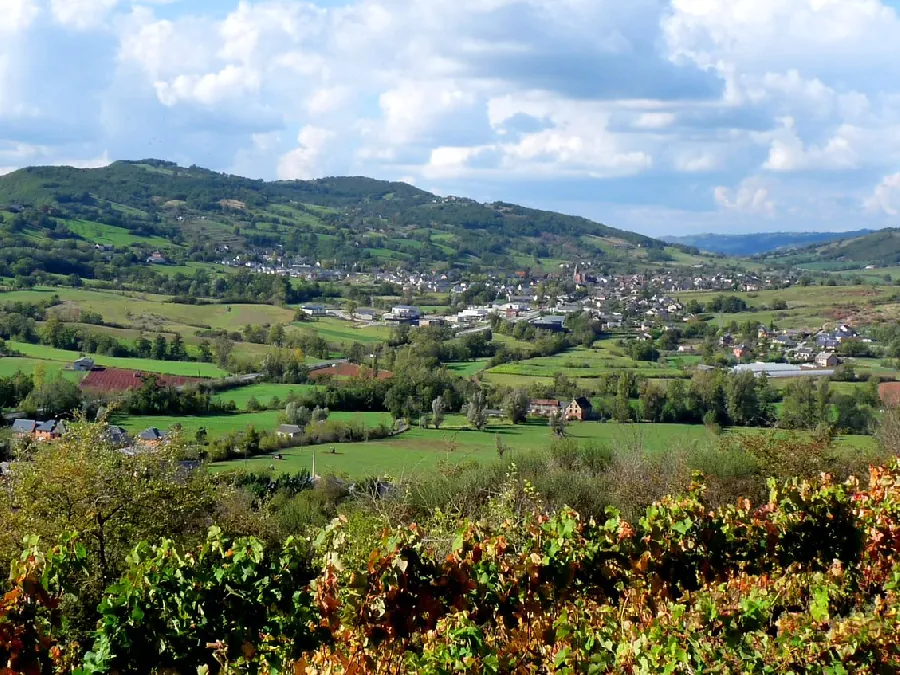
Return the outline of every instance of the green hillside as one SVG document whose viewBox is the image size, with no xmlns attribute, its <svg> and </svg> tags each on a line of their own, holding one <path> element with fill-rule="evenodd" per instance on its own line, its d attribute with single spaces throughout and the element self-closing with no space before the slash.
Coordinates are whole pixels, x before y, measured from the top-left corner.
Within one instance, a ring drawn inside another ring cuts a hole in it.
<svg viewBox="0 0 900 675">
<path fill-rule="evenodd" d="M 0 177 L 0 202 L 5 208 L 2 234 L 12 239 L 7 246 L 74 240 L 75 247 L 102 243 L 140 256 L 158 249 L 179 261 L 217 261 L 224 246 L 231 252 L 283 247 L 284 253 L 370 267 L 394 262 L 441 263 L 449 266 L 494 268 L 540 267 L 555 261 L 589 256 L 614 263 L 646 259 L 649 251 L 664 251 L 665 244 L 645 236 L 613 228 L 579 217 L 531 209 L 505 203 L 481 204 L 465 198 L 439 197 L 407 184 L 360 177 L 333 177 L 310 181 L 264 181 L 223 174 L 196 167 L 184 168 L 158 159 L 135 162 L 116 162 L 104 168 L 31 167 Z M 674 262 L 671 255 L 648 256 L 656 262 Z"/>
<path fill-rule="evenodd" d="M 873 233 L 810 246 L 789 252 L 771 254 L 765 258 L 766 262 L 803 267 L 809 269 L 826 271 L 857 270 L 868 266 L 891 267 L 900 263 L 900 229 L 890 228 Z"/>
</svg>

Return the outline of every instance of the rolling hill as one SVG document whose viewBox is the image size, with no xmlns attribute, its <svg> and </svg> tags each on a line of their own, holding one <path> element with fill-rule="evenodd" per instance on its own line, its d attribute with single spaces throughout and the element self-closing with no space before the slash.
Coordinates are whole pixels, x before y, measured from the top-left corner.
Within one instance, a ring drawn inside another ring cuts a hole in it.
<svg viewBox="0 0 900 675">
<path fill-rule="evenodd" d="M 773 232 L 735 235 L 708 233 L 693 235 L 662 237 L 664 241 L 696 248 L 705 251 L 733 256 L 753 256 L 785 249 L 794 249 L 832 241 L 863 236 L 871 233 L 871 230 L 859 230 L 851 232 Z"/>
<path fill-rule="evenodd" d="M 900 265 L 900 229 L 890 228 L 867 234 L 809 246 L 791 251 L 777 252 L 765 257 L 766 262 L 776 265 L 790 265 L 814 270 L 833 271 L 845 271 L 860 270 L 870 266 L 880 268 Z"/>
<path fill-rule="evenodd" d="M 502 203 L 483 204 L 464 198 L 436 196 L 405 183 L 381 181 L 362 177 L 333 177 L 310 181 L 263 181 L 219 173 L 193 166 L 185 168 L 162 160 L 118 161 L 104 168 L 30 167 L 0 177 L 0 199 L 4 235 L 19 237 L 11 246 L 72 240 L 79 244 L 102 244 L 143 257 L 157 248 L 178 262 L 219 260 L 225 247 L 230 252 L 279 248 L 288 254 L 365 268 L 410 262 L 487 269 L 551 266 L 558 261 L 590 258 L 629 265 L 642 260 L 673 264 L 690 252 L 686 247 L 672 247 L 649 237 L 617 229 L 582 218 Z"/>
</svg>

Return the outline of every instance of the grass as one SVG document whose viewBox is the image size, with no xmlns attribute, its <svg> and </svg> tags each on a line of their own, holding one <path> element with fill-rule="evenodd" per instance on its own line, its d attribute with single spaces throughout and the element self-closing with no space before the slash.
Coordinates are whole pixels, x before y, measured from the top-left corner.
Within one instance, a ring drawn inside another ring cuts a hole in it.
<svg viewBox="0 0 900 675">
<path fill-rule="evenodd" d="M 355 342 L 364 343 L 375 343 L 382 342 L 388 339 L 391 329 L 386 326 L 362 326 L 332 317 L 325 317 L 307 322 L 293 323 L 296 327 L 313 331 L 326 340 L 332 343 L 343 344 L 351 344 Z"/>
<path fill-rule="evenodd" d="M 446 366 L 449 370 L 462 377 L 471 377 L 479 373 L 484 370 L 486 363 L 490 360 L 487 358 L 481 358 L 473 361 L 450 363 L 446 364 Z"/>
<path fill-rule="evenodd" d="M 186 437 L 191 439 L 201 427 L 206 430 L 211 440 L 232 432 L 245 430 L 249 425 L 253 425 L 258 431 L 274 431 L 279 424 L 280 411 L 274 411 L 205 416 L 114 416 L 113 422 L 122 426 L 131 433 L 138 433 L 149 427 L 154 426 L 164 431 L 171 429 L 175 424 L 180 424 Z M 335 412 L 330 415 L 329 419 L 339 421 L 361 420 L 368 426 L 373 427 L 383 422 L 391 424 L 390 413 L 345 413 Z"/>
<path fill-rule="evenodd" d="M 85 373 L 65 370 L 65 364 L 24 357 L 2 357 L 0 360 L 0 376 L 6 377 L 11 376 L 19 372 L 30 376 L 38 365 L 43 365 L 48 375 L 54 375 L 59 372 L 63 372 L 63 376 L 67 379 L 74 381 L 80 381 L 85 375 Z"/>
<path fill-rule="evenodd" d="M 119 247 L 129 246 L 133 244 L 145 244 L 150 246 L 170 248 L 173 243 L 161 237 L 136 235 L 125 228 L 81 219 L 64 221 L 69 230 L 80 237 L 90 242 Z"/>
<path fill-rule="evenodd" d="M 682 375 L 681 366 L 690 364 L 696 361 L 697 357 L 671 357 L 665 365 L 654 362 L 635 362 L 610 340 L 596 343 L 592 349 L 580 347 L 552 356 L 538 357 L 497 366 L 488 371 L 489 380 L 494 381 L 496 376 L 515 376 L 517 383 L 525 383 L 525 378 L 541 378 L 536 381 L 542 381 L 559 373 L 563 374 L 570 378 L 595 378 L 606 373 L 626 371 L 641 376 L 655 378 L 678 377 Z"/>
<path fill-rule="evenodd" d="M 217 378 L 228 374 L 214 364 L 191 362 L 176 362 L 160 361 L 149 359 L 114 357 L 99 355 L 90 355 L 97 365 L 102 366 L 139 370 L 149 372 L 183 376 Z M 58 349 L 46 346 L 10 341 L 8 346 L 26 356 L 35 359 L 63 364 L 70 364 L 81 356 L 78 352 Z"/>
<path fill-rule="evenodd" d="M 827 323 L 833 324 L 850 316 L 864 314 L 874 308 L 875 303 L 886 298 L 894 292 L 894 288 L 883 286 L 875 289 L 871 286 L 794 286 L 787 289 L 752 292 L 711 291 L 677 293 L 678 300 L 685 302 L 695 299 L 702 303 L 718 295 L 735 296 L 744 299 L 752 311 L 735 314 L 714 314 L 714 319 L 719 326 L 733 321 L 740 323 L 751 320 L 768 325 L 773 319 L 780 328 L 814 328 Z M 788 306 L 787 310 L 774 312 L 768 309 L 775 300 L 784 300 Z"/>
<path fill-rule="evenodd" d="M 374 475 L 386 475 L 394 477 L 413 477 L 433 472 L 447 465 L 458 465 L 471 462 L 485 463 L 497 459 L 496 442 L 498 436 L 511 451 L 504 458 L 515 461 L 515 452 L 530 452 L 545 450 L 552 440 L 549 429 L 545 422 L 535 421 L 525 425 L 496 424 L 483 432 L 445 428 L 440 430 L 415 428 L 394 438 L 369 442 L 337 445 L 335 454 L 321 448 L 304 447 L 283 451 L 284 460 L 274 463 L 278 472 L 293 472 L 303 469 L 311 470 L 313 453 L 316 457 L 316 472 L 320 475 L 335 474 L 358 478 Z M 571 424 L 567 430 L 568 437 L 581 441 L 594 441 L 615 446 L 642 447 L 652 453 L 673 447 L 715 443 L 715 436 L 702 425 L 589 423 Z M 214 472 L 235 468 L 263 469 L 273 463 L 272 457 L 263 456 L 213 465 Z M 870 448 L 873 441 L 872 437 L 846 437 L 839 440 L 842 446 L 852 449 Z M 746 433 L 741 430 L 725 433 Z"/>
<path fill-rule="evenodd" d="M 251 397 L 256 398 L 263 406 L 267 406 L 271 399 L 277 397 L 284 402 L 292 391 L 299 395 L 316 390 L 315 386 L 307 385 L 269 384 L 265 383 L 252 385 L 222 392 L 216 395 L 215 400 L 220 401 L 233 401 L 239 409 L 245 409 L 247 403 Z"/>
</svg>

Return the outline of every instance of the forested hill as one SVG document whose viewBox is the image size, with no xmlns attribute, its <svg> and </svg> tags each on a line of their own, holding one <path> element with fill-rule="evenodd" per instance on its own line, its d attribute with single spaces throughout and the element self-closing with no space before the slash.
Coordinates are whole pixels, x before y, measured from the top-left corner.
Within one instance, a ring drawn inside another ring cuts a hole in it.
<svg viewBox="0 0 900 675">
<path fill-rule="evenodd" d="M 722 234 L 708 233 L 693 235 L 663 237 L 664 241 L 697 248 L 701 250 L 735 256 L 752 256 L 785 249 L 794 249 L 832 241 L 857 237 L 870 234 L 872 230 L 860 230 L 849 232 L 773 232 L 746 234 Z"/>
<path fill-rule="evenodd" d="M 890 228 L 860 236 L 852 237 L 826 243 L 814 245 L 792 251 L 776 253 L 767 257 L 767 261 L 778 264 L 811 266 L 820 269 L 847 270 L 861 269 L 868 266 L 881 267 L 892 267 L 900 264 L 900 229 Z"/>
<path fill-rule="evenodd" d="M 405 183 L 380 181 L 361 177 L 333 177 L 310 181 L 260 181 L 157 160 L 119 161 L 104 168 L 39 167 L 25 168 L 0 178 L 0 204 L 6 225 L 14 223 L 13 231 L 55 239 L 73 237 L 87 242 L 159 247 L 162 240 L 181 249 L 180 254 L 212 260 L 226 244 L 230 251 L 283 246 L 286 253 L 367 266 L 414 261 L 421 263 L 436 262 L 489 268 L 534 266 L 536 262 L 589 257 L 620 262 L 655 251 L 665 258 L 663 242 L 576 217 L 503 203 L 483 204 L 464 198 L 436 196 Z"/>
</svg>

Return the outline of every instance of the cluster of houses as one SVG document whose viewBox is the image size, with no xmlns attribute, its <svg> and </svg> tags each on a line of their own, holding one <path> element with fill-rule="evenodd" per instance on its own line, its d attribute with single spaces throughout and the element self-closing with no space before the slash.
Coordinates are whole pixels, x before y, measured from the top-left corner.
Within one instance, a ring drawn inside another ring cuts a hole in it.
<svg viewBox="0 0 900 675">
<path fill-rule="evenodd" d="M 163 444 L 167 438 L 166 434 L 155 427 L 151 427 L 132 438 L 124 428 L 116 425 L 108 424 L 104 431 L 105 440 L 125 454 L 133 455 L 149 448 L 156 448 Z M 12 425 L 12 434 L 15 439 L 30 439 L 35 441 L 46 442 L 52 441 L 62 438 L 67 432 L 65 421 L 54 419 L 43 421 L 29 419 L 15 419 Z"/>
<path fill-rule="evenodd" d="M 833 368 L 840 364 L 841 360 L 837 353 L 843 344 L 852 341 L 872 342 L 869 338 L 862 337 L 853 327 L 843 324 L 835 330 L 829 331 L 824 330 L 817 333 L 813 331 L 790 329 L 779 331 L 772 331 L 760 325 L 757 333 L 758 343 L 752 346 L 745 343 L 737 344 L 732 334 L 726 334 L 719 339 L 720 346 L 730 349 L 737 360 L 744 359 L 760 348 L 767 350 L 781 352 L 787 361 L 797 364 L 810 364 L 820 368 Z"/>
</svg>

